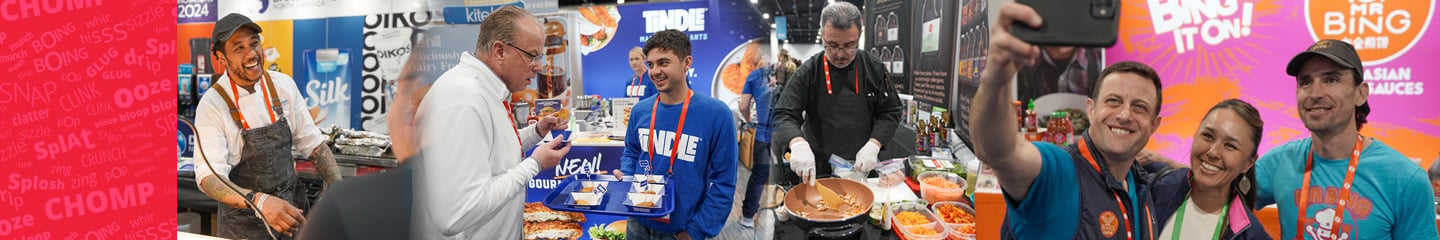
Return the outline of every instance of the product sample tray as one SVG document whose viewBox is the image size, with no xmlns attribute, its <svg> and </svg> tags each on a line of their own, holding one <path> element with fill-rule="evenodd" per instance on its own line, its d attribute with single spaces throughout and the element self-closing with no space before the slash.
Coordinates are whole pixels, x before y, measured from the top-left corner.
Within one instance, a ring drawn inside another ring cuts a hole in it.
<svg viewBox="0 0 1440 240">
<path fill-rule="evenodd" d="M 662 184 L 649 184 L 650 186 L 659 185 L 663 186 L 663 192 L 655 202 L 656 206 L 651 208 L 631 206 L 630 198 L 632 186 L 636 185 L 632 176 L 627 176 L 623 179 L 618 179 L 610 175 L 595 175 L 577 174 L 565 178 L 554 190 L 547 194 L 543 200 L 545 206 L 555 210 L 616 215 L 648 218 L 663 217 L 674 211 L 673 201 L 674 189 L 673 184 L 668 179 L 664 179 Z M 598 205 L 590 206 L 571 205 L 577 200 L 570 194 L 587 187 L 584 182 L 593 182 L 591 188 L 599 190 L 600 194 Z"/>
</svg>

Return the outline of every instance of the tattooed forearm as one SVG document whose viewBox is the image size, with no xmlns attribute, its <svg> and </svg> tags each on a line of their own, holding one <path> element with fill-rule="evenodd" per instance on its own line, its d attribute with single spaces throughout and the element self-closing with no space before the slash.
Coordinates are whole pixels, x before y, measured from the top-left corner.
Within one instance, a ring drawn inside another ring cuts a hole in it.
<svg viewBox="0 0 1440 240">
<path fill-rule="evenodd" d="M 322 177 L 327 184 L 332 184 L 339 181 L 341 178 L 339 168 L 333 156 L 333 152 L 327 145 L 321 144 L 312 153 L 309 159 L 314 165 L 317 171 Z"/>
<path fill-rule="evenodd" d="M 244 195 L 253 191 L 242 187 L 232 185 L 228 185 L 218 176 L 212 175 L 201 179 L 200 186 L 203 192 L 209 197 L 223 204 L 236 208 L 247 208 L 248 206 L 245 202 Z"/>
</svg>

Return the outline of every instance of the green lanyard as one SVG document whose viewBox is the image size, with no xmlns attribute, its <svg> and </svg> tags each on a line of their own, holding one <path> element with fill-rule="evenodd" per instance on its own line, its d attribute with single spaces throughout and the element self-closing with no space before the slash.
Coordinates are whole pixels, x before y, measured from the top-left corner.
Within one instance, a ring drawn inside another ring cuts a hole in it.
<svg viewBox="0 0 1440 240">
<path fill-rule="evenodd" d="M 1180 207 L 1172 233 L 1172 240 L 1180 239 L 1180 235 L 1183 224 L 1185 214 L 1189 201 L 1184 201 Z M 1214 231 L 1212 239 L 1220 239 L 1224 224 L 1228 216 L 1228 210 L 1231 203 L 1227 200 L 1225 205 L 1222 209 L 1222 213 Z"/>
</svg>

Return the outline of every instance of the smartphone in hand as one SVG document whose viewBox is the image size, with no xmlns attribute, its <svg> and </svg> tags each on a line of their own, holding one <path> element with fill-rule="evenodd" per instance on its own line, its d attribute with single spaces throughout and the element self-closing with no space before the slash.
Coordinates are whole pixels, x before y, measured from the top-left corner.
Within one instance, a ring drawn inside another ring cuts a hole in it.
<svg viewBox="0 0 1440 240">
<path fill-rule="evenodd" d="M 1113 46 L 1117 41 L 1120 0 L 1016 0 L 1016 2 L 1032 7 L 1042 18 L 1044 23 L 1038 28 L 1033 28 L 1018 21 L 1011 30 L 1013 35 L 1029 43 L 1037 45 L 1056 46 L 1105 47 Z"/>
</svg>

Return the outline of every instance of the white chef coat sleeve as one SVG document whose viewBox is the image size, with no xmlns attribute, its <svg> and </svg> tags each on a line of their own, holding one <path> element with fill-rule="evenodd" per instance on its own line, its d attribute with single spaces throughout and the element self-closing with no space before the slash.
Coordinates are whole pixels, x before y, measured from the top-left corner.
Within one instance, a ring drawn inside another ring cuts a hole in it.
<svg viewBox="0 0 1440 240">
<path fill-rule="evenodd" d="M 494 217 L 500 209 L 510 207 L 506 199 L 524 192 L 527 182 L 539 172 L 539 165 L 535 160 L 527 159 L 509 169 L 494 171 L 501 163 L 514 161 L 521 156 L 514 149 L 494 149 L 504 141 L 514 141 L 512 126 L 503 122 L 490 121 L 491 117 L 480 113 L 486 109 L 470 104 L 447 104 L 426 114 L 421 134 L 425 150 L 426 166 L 422 171 L 425 185 L 424 202 L 427 206 L 430 220 L 444 235 L 451 236 L 461 233 L 485 219 Z M 504 124 L 503 128 L 494 124 Z M 496 129 L 506 129 L 502 133 Z"/>
<path fill-rule="evenodd" d="M 524 150 L 528 150 L 535 147 L 544 137 L 539 134 L 536 129 L 539 124 L 533 124 L 517 132 L 520 134 L 522 145 L 522 153 Z"/>
<path fill-rule="evenodd" d="M 238 138 L 238 127 L 233 127 L 234 123 L 227 107 L 216 93 L 204 95 L 197 106 L 195 126 L 197 137 L 197 147 L 195 157 L 195 179 L 198 186 L 204 178 L 214 175 L 227 179 L 229 171 L 233 168 L 233 162 L 238 162 L 238 159 L 230 159 L 230 143 L 234 138 Z"/>
</svg>

